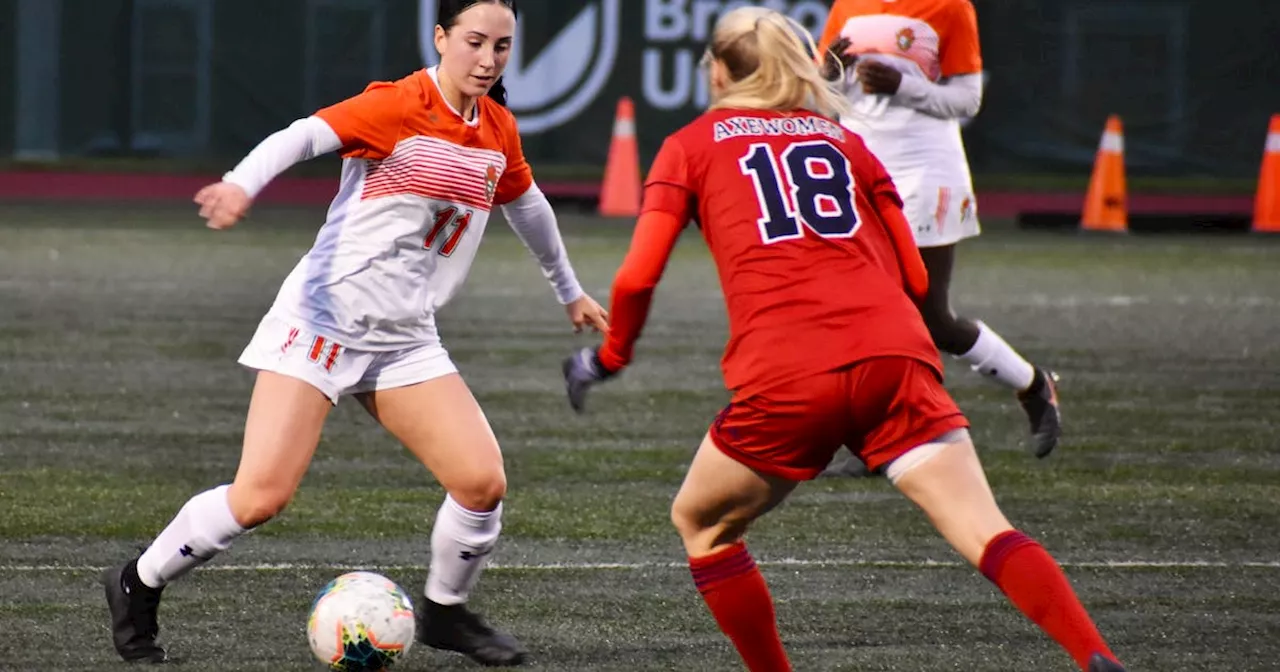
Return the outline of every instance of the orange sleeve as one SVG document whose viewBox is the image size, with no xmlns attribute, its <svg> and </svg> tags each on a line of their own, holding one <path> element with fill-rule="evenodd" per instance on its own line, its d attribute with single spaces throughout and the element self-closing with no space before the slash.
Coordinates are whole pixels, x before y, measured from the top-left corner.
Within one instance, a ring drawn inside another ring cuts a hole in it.
<svg viewBox="0 0 1280 672">
<path fill-rule="evenodd" d="M 314 113 L 333 129 L 342 143 L 340 153 L 345 158 L 383 159 L 390 155 L 398 141 L 406 114 L 407 100 L 402 86 L 393 82 L 373 82 L 360 94 L 320 110 Z"/>
<path fill-rule="evenodd" d="M 532 170 L 523 153 L 522 142 L 514 115 L 508 109 L 500 107 L 499 112 L 504 116 L 504 126 L 503 131 L 505 140 L 504 151 L 506 158 L 506 167 L 499 180 L 495 194 L 494 203 L 500 206 L 511 202 L 523 195 L 533 184 Z"/>
<path fill-rule="evenodd" d="M 830 12 L 823 32 L 817 46 L 819 64 L 823 63 L 822 55 L 838 37 L 848 19 L 847 1 L 843 0 L 836 0 Z"/>
<path fill-rule="evenodd" d="M 983 68 L 980 47 L 976 11 L 970 0 L 955 0 L 955 8 L 947 25 L 946 32 L 941 37 L 940 51 L 941 73 L 943 77 L 980 73 Z"/>
<path fill-rule="evenodd" d="M 604 343 L 598 352 L 601 364 L 609 371 L 616 372 L 628 365 L 632 358 L 634 346 L 642 331 L 648 315 L 654 290 L 687 220 L 661 210 L 650 210 L 642 214 L 637 223 L 629 251 L 614 279 L 610 312 L 610 327 Z"/>
</svg>

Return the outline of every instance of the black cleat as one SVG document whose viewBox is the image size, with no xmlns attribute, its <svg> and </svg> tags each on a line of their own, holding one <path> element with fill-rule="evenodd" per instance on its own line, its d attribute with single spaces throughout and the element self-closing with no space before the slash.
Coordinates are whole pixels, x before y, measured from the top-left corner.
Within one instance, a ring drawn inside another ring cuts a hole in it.
<svg viewBox="0 0 1280 672">
<path fill-rule="evenodd" d="M 101 578 L 104 585 L 107 603 L 111 614 L 113 641 L 116 650 L 125 661 L 156 664 L 169 662 L 166 651 L 155 642 L 159 632 L 157 615 L 162 589 L 149 588 L 137 577 L 136 559 L 124 565 L 104 571 Z"/>
<path fill-rule="evenodd" d="M 495 629 L 488 625 L 476 614 L 468 609 L 465 604 L 443 605 L 424 598 L 422 608 L 418 609 L 416 630 L 418 642 L 434 648 L 462 653 L 481 665 L 490 666 L 513 666 L 525 663 L 528 651 L 511 635 Z"/>
<path fill-rule="evenodd" d="M 819 474 L 818 478 L 858 478 L 874 476 L 866 467 L 865 463 L 855 455 L 850 454 L 841 462 L 838 457 L 834 458 L 828 466 Z"/>
<path fill-rule="evenodd" d="M 1108 659 L 1099 653 L 1095 653 L 1090 660 L 1088 672 L 1125 672 L 1125 668 L 1115 661 Z"/>
<path fill-rule="evenodd" d="M 566 385 L 566 390 L 572 409 L 579 413 L 584 411 L 587 393 L 591 387 L 613 377 L 617 373 L 608 371 L 600 361 L 598 354 L 598 350 L 590 348 L 582 348 L 562 362 L 562 370 Z"/>
<path fill-rule="evenodd" d="M 1059 378 L 1055 372 L 1037 368 L 1030 388 L 1026 391 L 1018 393 L 1017 397 L 1029 419 L 1032 433 L 1031 450 L 1037 458 L 1043 458 L 1049 455 L 1057 446 L 1062 433 L 1061 422 L 1056 385 Z"/>
</svg>

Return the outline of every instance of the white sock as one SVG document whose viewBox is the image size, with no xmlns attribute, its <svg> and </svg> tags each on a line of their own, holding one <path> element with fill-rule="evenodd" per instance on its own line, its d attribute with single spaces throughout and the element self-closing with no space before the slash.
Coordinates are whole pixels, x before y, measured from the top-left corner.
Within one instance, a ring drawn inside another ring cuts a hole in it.
<svg viewBox="0 0 1280 672">
<path fill-rule="evenodd" d="M 439 509 L 431 537 L 431 562 L 424 593 L 428 599 L 441 605 L 454 605 L 466 602 L 497 541 L 501 528 L 502 503 L 490 512 L 476 512 L 465 509 L 449 495 Z"/>
<path fill-rule="evenodd" d="M 975 321 L 979 329 L 979 335 L 973 347 L 967 352 L 959 356 L 975 371 L 1018 391 L 1026 390 L 1033 382 L 1035 370 L 1032 366 L 995 332 L 980 321 Z"/>
<path fill-rule="evenodd" d="M 232 515 L 227 496 L 229 486 L 223 485 L 196 495 L 187 502 L 169 524 L 156 538 L 137 561 L 138 576 L 144 584 L 153 588 L 159 588 L 184 575 L 192 569 L 206 562 L 219 552 L 229 547 L 234 540 L 245 532 Z"/>
</svg>

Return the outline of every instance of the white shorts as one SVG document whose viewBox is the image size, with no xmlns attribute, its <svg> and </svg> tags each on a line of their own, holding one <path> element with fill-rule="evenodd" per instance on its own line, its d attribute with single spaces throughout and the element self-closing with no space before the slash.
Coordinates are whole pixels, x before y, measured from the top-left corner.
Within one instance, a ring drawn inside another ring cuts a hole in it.
<svg viewBox="0 0 1280 672">
<path fill-rule="evenodd" d="M 941 186 L 932 183 L 912 184 L 910 180 L 905 180 L 897 185 L 904 204 L 904 214 L 913 231 L 917 246 L 922 248 L 952 245 L 964 239 L 979 235 L 980 227 L 977 215 L 976 199 L 969 185 L 961 183 L 950 186 Z"/>
<path fill-rule="evenodd" d="M 294 325 L 269 315 L 264 318 L 238 361 L 248 368 L 277 373 L 307 382 L 321 391 L 336 405 L 340 397 L 344 395 L 412 385 L 458 372 L 447 352 L 438 341 L 391 351 L 373 351 L 351 350 L 327 337 L 316 335 L 300 325 Z"/>
</svg>

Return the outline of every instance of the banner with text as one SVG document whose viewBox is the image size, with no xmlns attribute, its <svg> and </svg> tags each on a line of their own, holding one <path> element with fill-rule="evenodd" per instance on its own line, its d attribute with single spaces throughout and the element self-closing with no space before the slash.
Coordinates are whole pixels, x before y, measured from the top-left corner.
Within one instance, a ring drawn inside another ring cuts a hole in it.
<svg viewBox="0 0 1280 672">
<path fill-rule="evenodd" d="M 0 0 L 0 39 L 0 56 L 0 152 L 30 151 L 65 156 L 107 154 L 195 157 L 225 164 L 270 133 L 324 105 L 358 93 L 370 81 L 397 78 L 437 60 L 433 43 L 438 0 L 62 0 L 58 3 Z M 1088 170 L 1107 114 L 1120 114 L 1126 123 L 1127 163 L 1135 174 L 1247 176 L 1256 174 L 1269 115 L 1280 110 L 1280 50 L 1275 47 L 1280 21 L 1272 0 L 1238 0 L 1230 13 L 1211 0 L 976 0 L 988 83 L 982 111 L 964 133 L 975 173 L 1080 173 Z M 522 3 L 517 37 L 506 74 L 511 106 L 520 119 L 527 153 L 535 163 L 598 170 L 607 154 L 617 101 L 624 95 L 635 100 L 641 157 L 648 162 L 664 137 L 692 119 L 708 103 L 707 83 L 697 64 L 717 18 L 732 8 L 755 4 L 777 9 L 818 34 L 827 18 L 828 2 L 816 0 L 549 0 Z"/>
</svg>

